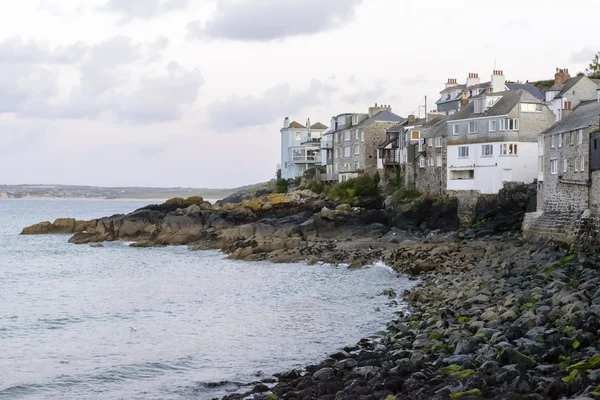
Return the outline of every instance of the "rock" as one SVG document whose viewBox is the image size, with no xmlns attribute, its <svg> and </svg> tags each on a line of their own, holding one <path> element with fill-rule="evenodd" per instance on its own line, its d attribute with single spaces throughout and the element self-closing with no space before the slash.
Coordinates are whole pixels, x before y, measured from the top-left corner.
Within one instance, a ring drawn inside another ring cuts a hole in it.
<svg viewBox="0 0 600 400">
<path fill-rule="evenodd" d="M 334 211 L 329 209 L 326 207 L 325 207 L 321 210 L 320 214 L 321 218 L 332 221 L 335 220 L 335 213 Z"/>
<path fill-rule="evenodd" d="M 91 246 L 89 247 L 96 248 L 102 248 L 105 246 L 101 243 L 93 243 L 89 245 Z"/>
<path fill-rule="evenodd" d="M 356 367 L 353 371 L 358 375 L 366 379 L 366 378 L 371 377 L 379 370 L 379 368 L 372 366 L 366 366 L 362 367 Z"/>
<path fill-rule="evenodd" d="M 478 295 L 473 297 L 467 300 L 465 304 L 484 304 L 489 302 L 490 300 L 490 298 L 488 296 L 481 294 Z"/>
<path fill-rule="evenodd" d="M 318 381 L 327 382 L 332 381 L 335 377 L 335 370 L 332 368 L 324 368 L 317 371 L 313 374 L 313 379 Z"/>
<path fill-rule="evenodd" d="M 382 291 L 381 295 L 386 296 L 391 299 L 394 298 L 398 297 L 397 296 L 396 292 L 393 289 L 389 288 L 391 289 L 386 289 Z"/>
<path fill-rule="evenodd" d="M 337 206 L 335 210 L 339 212 L 348 213 L 352 212 L 352 208 L 350 205 L 346 204 L 341 204 Z"/>
<path fill-rule="evenodd" d="M 463 355 L 472 354 L 480 343 L 480 339 L 476 337 L 471 337 L 460 341 L 456 346 L 454 353 L 456 355 Z"/>
<path fill-rule="evenodd" d="M 264 393 L 269 391 L 270 389 L 268 386 L 263 383 L 261 383 L 257 385 L 252 389 L 252 393 Z"/>
<path fill-rule="evenodd" d="M 281 381 L 287 381 L 296 379 L 300 377 L 301 375 L 300 371 L 294 369 L 283 373 L 273 375 L 276 377 Z"/>
</svg>

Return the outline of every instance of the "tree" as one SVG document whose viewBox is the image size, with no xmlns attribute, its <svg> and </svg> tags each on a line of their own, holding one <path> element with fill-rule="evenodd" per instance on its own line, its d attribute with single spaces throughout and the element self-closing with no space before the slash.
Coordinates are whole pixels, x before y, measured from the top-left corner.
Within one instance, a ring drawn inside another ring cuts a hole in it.
<svg viewBox="0 0 600 400">
<path fill-rule="evenodd" d="M 600 52 L 597 52 L 586 70 L 586 73 L 588 77 L 595 78 L 600 78 Z"/>
</svg>

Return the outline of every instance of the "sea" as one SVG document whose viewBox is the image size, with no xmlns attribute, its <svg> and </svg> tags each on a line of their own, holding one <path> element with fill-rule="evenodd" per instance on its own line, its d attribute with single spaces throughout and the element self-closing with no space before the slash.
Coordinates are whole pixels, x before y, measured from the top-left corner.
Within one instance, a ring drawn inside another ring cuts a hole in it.
<svg viewBox="0 0 600 400">
<path fill-rule="evenodd" d="M 350 270 L 343 266 L 233 261 L 218 251 L 191 251 L 185 246 L 143 249 L 131 248 L 127 242 L 106 243 L 104 248 L 68 244 L 68 235 L 19 236 L 22 227 L 62 217 L 89 219 L 129 212 L 146 205 L 149 201 L 91 200 L 0 200 L 0 399 L 210 399 L 251 388 L 248 384 L 268 378 L 275 373 L 318 362 L 330 354 L 365 337 L 376 335 L 402 306 L 392 305 L 388 298 L 380 295 L 383 289 L 392 288 L 401 293 L 412 284 L 381 263 L 357 270 Z"/>
</svg>

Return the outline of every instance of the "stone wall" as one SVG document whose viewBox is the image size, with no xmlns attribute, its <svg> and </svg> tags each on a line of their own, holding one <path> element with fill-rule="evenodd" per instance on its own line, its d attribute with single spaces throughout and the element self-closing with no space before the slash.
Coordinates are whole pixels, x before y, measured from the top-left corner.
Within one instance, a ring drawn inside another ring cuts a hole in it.
<svg viewBox="0 0 600 400">
<path fill-rule="evenodd" d="M 474 222 L 476 214 L 477 204 L 479 198 L 481 194 L 479 191 L 448 191 L 447 194 L 448 196 L 457 198 L 458 202 L 457 211 L 460 223 L 460 228 L 467 228 L 472 226 Z"/>
<path fill-rule="evenodd" d="M 362 147 L 362 161 L 361 163 L 364 167 L 364 172 L 372 176 L 377 172 L 377 155 L 378 147 L 386 138 L 386 130 L 398 123 L 396 122 L 384 122 L 378 121 L 364 128 L 365 143 Z"/>
<path fill-rule="evenodd" d="M 447 151 L 446 138 L 444 137 L 442 141 L 442 147 L 435 147 L 435 140 L 433 146 L 426 146 L 425 150 L 426 154 L 421 157 L 425 157 L 426 162 L 425 167 L 422 168 L 417 165 L 416 178 L 415 185 L 416 189 L 423 193 L 427 193 L 444 194 L 446 191 L 446 187 L 447 167 L 446 169 Z M 442 156 L 442 164 L 438 167 L 437 162 L 437 156 Z M 429 165 L 433 162 L 433 166 Z"/>
</svg>

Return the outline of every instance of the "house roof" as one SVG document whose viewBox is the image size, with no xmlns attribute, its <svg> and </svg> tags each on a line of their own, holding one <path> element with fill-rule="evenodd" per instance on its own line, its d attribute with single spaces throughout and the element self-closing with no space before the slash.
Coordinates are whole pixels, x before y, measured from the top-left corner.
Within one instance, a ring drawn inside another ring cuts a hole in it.
<svg viewBox="0 0 600 400">
<path fill-rule="evenodd" d="M 422 136 L 426 138 L 431 138 L 439 136 L 446 136 L 447 132 L 447 123 L 448 117 L 444 116 L 440 116 L 431 120 L 422 127 L 427 128 Z"/>
<path fill-rule="evenodd" d="M 526 83 L 525 84 L 521 83 L 506 83 L 506 85 L 510 91 L 516 90 L 523 89 L 527 91 L 535 97 L 541 100 L 545 100 L 545 97 L 541 91 L 537 87 L 532 84 Z"/>
<path fill-rule="evenodd" d="M 551 129 L 546 134 L 552 134 L 571 131 L 573 130 L 585 128 L 599 124 L 600 102 L 594 100 L 590 101 L 582 102 L 573 110 L 573 112 L 558 123 Z"/>
<path fill-rule="evenodd" d="M 323 124 L 319 122 L 316 123 L 310 126 L 311 129 L 319 130 L 323 129 L 324 130 L 328 128 L 328 127 Z"/>
<path fill-rule="evenodd" d="M 491 107 L 482 113 L 474 113 L 474 103 L 472 102 L 466 107 L 451 116 L 448 120 L 450 121 L 481 117 L 506 115 L 520 102 L 543 104 L 541 100 L 535 97 L 527 91 L 523 89 L 494 93 L 482 93 L 479 97 L 486 95 L 495 96 L 501 96 L 501 98 Z"/>
<path fill-rule="evenodd" d="M 379 112 L 371 117 L 352 127 L 354 128 L 358 128 L 366 126 L 371 124 L 375 122 L 400 122 L 404 120 L 404 118 L 393 113 L 387 110 L 384 110 Z"/>
<path fill-rule="evenodd" d="M 306 126 L 305 126 L 301 124 L 296 121 L 292 121 L 289 126 L 290 128 L 301 129 L 306 129 Z"/>
</svg>

